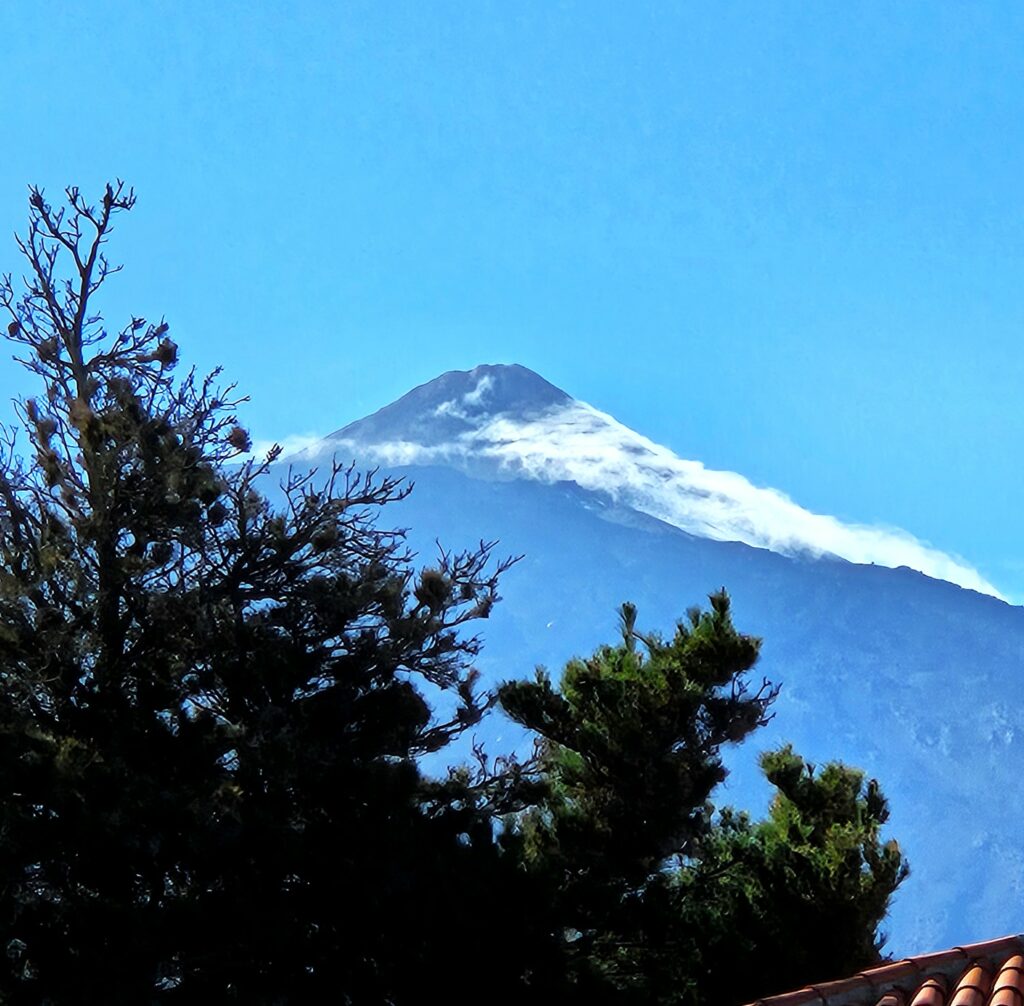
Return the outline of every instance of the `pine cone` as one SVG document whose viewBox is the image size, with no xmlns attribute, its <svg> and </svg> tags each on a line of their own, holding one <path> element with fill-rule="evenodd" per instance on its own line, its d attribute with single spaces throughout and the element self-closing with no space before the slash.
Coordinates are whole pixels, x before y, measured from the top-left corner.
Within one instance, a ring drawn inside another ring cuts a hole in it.
<svg viewBox="0 0 1024 1006">
<path fill-rule="evenodd" d="M 241 452 L 248 452 L 251 448 L 251 441 L 247 432 L 239 426 L 235 426 L 230 432 L 227 439 L 229 444 L 237 450 Z"/>
</svg>

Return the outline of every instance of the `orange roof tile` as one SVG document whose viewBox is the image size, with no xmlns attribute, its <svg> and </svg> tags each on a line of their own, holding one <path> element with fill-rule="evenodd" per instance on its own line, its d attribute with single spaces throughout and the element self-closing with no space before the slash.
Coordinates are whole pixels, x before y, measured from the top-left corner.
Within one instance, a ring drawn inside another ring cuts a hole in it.
<svg viewBox="0 0 1024 1006">
<path fill-rule="evenodd" d="M 1024 1006 L 1024 933 L 884 964 L 845 979 L 811 986 L 792 992 L 758 1000 L 749 1006 Z"/>
</svg>

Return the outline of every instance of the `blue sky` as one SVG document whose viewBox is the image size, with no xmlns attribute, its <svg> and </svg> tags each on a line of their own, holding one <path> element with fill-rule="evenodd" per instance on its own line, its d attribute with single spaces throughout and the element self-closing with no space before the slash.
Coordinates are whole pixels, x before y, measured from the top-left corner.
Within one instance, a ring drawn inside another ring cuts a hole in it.
<svg viewBox="0 0 1024 1006">
<path fill-rule="evenodd" d="M 96 189 L 116 175 L 137 187 L 139 206 L 121 225 L 110 250 L 127 265 L 107 303 L 112 319 L 131 311 L 166 315 L 187 359 L 206 369 L 220 362 L 253 400 L 245 416 L 259 439 L 333 430 L 445 370 L 487 362 L 519 362 L 681 455 L 781 489 L 807 508 L 853 521 L 897 525 L 970 561 L 1007 593 L 1024 599 L 1024 155 L 1024 8 L 1010 3 L 422 3 L 32 3 L 10 0 L 0 8 L 3 153 L 0 157 L 0 234 L 23 228 L 27 182 Z M 31 387 L 3 353 L 0 393 L 6 399 Z M 0 269 L 20 268 L 9 239 Z"/>
</svg>

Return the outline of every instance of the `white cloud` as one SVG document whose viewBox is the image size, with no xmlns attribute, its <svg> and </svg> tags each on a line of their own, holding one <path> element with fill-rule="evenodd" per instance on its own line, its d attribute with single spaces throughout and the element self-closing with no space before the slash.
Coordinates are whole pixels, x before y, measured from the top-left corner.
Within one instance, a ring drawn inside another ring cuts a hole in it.
<svg viewBox="0 0 1024 1006">
<path fill-rule="evenodd" d="M 484 375 L 478 382 L 475 388 L 463 396 L 463 402 L 468 405 L 477 406 L 481 404 L 483 399 L 490 391 L 494 384 L 494 380 L 492 376 L 488 375 Z"/>
<path fill-rule="evenodd" d="M 435 417 L 451 416 L 458 419 L 469 420 L 470 416 L 464 406 L 478 407 L 491 390 L 494 384 L 494 379 L 489 375 L 484 375 L 478 382 L 474 389 L 464 394 L 459 398 L 454 398 L 443 402 L 434 409 L 433 413 Z"/>
<path fill-rule="evenodd" d="M 433 416 L 440 417 L 449 415 L 453 415 L 459 418 L 466 418 L 462 410 L 461 410 L 457 399 L 452 399 L 443 402 L 436 407 L 433 412 Z"/>
<path fill-rule="evenodd" d="M 474 463 L 489 462 L 502 474 L 548 482 L 573 481 L 585 489 L 608 492 L 616 501 L 698 536 L 744 543 L 782 553 L 832 554 L 857 563 L 874 563 L 889 567 L 907 566 L 928 575 L 1000 598 L 1004 595 L 966 562 L 932 547 L 900 529 L 844 523 L 836 517 L 809 512 L 775 489 L 757 487 L 738 473 L 708 469 L 698 461 L 685 460 L 585 403 L 573 402 L 527 421 L 500 414 L 446 444 L 430 446 L 408 441 L 358 445 L 331 440 L 330 450 L 341 448 L 385 464 Z M 474 393 L 484 395 L 483 380 Z"/>
</svg>

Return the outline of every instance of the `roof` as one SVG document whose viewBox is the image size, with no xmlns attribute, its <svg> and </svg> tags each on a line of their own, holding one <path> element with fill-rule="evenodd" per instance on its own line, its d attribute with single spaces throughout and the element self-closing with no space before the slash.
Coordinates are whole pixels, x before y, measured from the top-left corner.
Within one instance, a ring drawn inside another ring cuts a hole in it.
<svg viewBox="0 0 1024 1006">
<path fill-rule="evenodd" d="M 752 1006 L 1024 1006 L 1024 933 L 888 963 L 845 979 L 806 987 L 797 991 L 757 1000 Z"/>
</svg>

